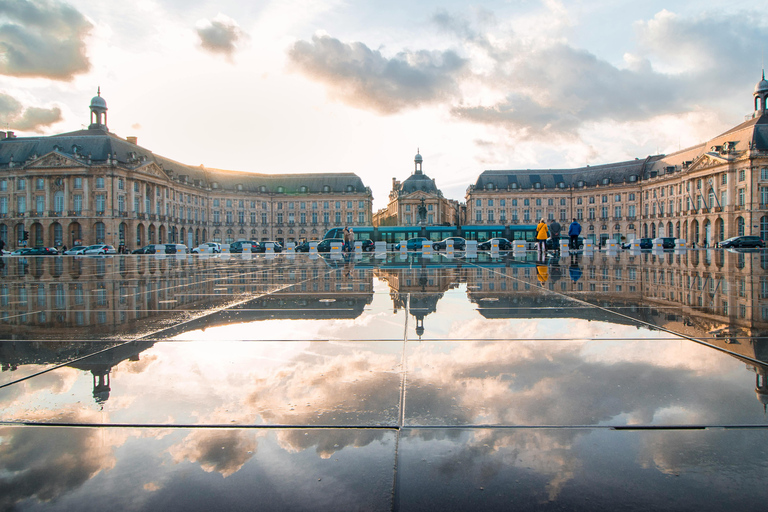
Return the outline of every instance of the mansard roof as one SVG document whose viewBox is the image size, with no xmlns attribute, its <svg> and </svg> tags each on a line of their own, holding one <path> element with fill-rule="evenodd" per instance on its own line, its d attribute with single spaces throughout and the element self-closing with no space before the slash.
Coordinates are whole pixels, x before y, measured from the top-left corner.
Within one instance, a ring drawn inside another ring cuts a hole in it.
<svg viewBox="0 0 768 512">
<path fill-rule="evenodd" d="M 409 194 L 418 191 L 422 191 L 433 194 L 440 194 L 440 192 L 437 188 L 434 181 L 423 173 L 418 172 L 413 174 L 402 183 L 400 188 L 401 194 Z"/>
<path fill-rule="evenodd" d="M 230 171 L 184 164 L 156 154 L 149 150 L 105 130 L 97 129 L 88 129 L 50 136 L 24 137 L 0 140 L 0 169 L 7 168 L 12 161 L 17 166 L 52 152 L 74 158 L 85 166 L 107 165 L 108 160 L 131 168 L 135 168 L 153 162 L 161 168 L 169 179 L 226 191 L 231 190 L 267 193 L 295 193 L 344 192 L 371 193 L 355 173 L 327 173 L 271 174 Z"/>
</svg>

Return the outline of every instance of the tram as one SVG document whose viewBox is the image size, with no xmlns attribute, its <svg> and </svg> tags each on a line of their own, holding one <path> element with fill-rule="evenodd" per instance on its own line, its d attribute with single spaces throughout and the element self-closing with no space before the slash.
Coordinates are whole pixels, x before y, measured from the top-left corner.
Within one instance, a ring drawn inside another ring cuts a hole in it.
<svg viewBox="0 0 768 512">
<path fill-rule="evenodd" d="M 536 225 L 531 224 L 523 225 L 475 225 L 453 226 L 351 226 L 356 240 L 363 240 L 384 241 L 389 245 L 417 237 L 424 237 L 433 242 L 437 242 L 449 237 L 461 237 L 467 240 L 475 240 L 479 243 L 494 238 L 502 237 L 511 240 L 524 240 L 531 243 L 535 242 L 536 230 Z M 324 238 L 343 238 L 343 227 L 334 227 L 327 231 Z"/>
</svg>

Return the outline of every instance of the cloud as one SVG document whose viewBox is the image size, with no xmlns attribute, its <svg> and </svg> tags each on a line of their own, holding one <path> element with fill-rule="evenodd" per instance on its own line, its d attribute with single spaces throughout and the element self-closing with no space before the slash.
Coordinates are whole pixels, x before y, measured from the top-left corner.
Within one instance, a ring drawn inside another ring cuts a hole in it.
<svg viewBox="0 0 768 512">
<path fill-rule="evenodd" d="M 38 77 L 70 81 L 75 75 L 87 72 L 91 66 L 86 53 L 85 39 L 93 25 L 76 9 L 66 3 L 48 0 L 6 0 L 0 3 L 0 65 L 0 74 L 21 77 Z"/>
<path fill-rule="evenodd" d="M 21 131 L 31 131 L 39 133 L 43 132 L 43 128 L 47 127 L 57 122 L 62 120 L 61 110 L 57 107 L 47 109 L 36 107 L 28 107 L 24 109 L 21 103 L 14 98 L 6 94 L 0 93 L 0 119 L 3 123 L 3 125 L 7 124 L 13 129 Z"/>
<path fill-rule="evenodd" d="M 297 41 L 289 51 L 289 58 L 299 71 L 325 84 L 333 97 L 349 105 L 385 114 L 392 114 L 408 108 L 417 108 L 423 105 L 450 100 L 458 94 L 458 80 L 465 70 L 467 61 L 452 51 L 402 51 L 389 60 L 380 51 L 371 49 L 362 42 L 344 43 L 337 39 L 323 35 L 313 37 L 311 42 Z"/>
<path fill-rule="evenodd" d="M 237 50 L 238 43 L 247 40 L 247 35 L 240 28 L 236 22 L 223 14 L 219 13 L 213 20 L 201 20 L 196 27 L 197 34 L 200 38 L 200 43 L 203 49 L 215 54 L 223 54 L 231 57 L 233 53 Z"/>
</svg>

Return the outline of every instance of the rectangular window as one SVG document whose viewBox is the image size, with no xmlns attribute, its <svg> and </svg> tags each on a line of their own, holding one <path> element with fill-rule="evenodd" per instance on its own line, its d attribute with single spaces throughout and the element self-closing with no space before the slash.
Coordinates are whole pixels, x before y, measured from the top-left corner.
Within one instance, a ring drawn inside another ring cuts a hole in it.
<svg viewBox="0 0 768 512">
<path fill-rule="evenodd" d="M 317 224 L 318 220 L 318 216 L 317 212 L 313 212 L 312 215 L 312 222 L 313 224 Z"/>
<path fill-rule="evenodd" d="M 0 191 L 4 191 L 3 192 L 7 191 L 7 181 L 6 179 L 2 179 L 1 181 L 0 179 Z"/>
<path fill-rule="evenodd" d="M 244 208 L 244 200 L 239 200 L 238 203 L 238 207 L 240 208 Z M 188 203 L 189 201 L 189 196 L 187 196 L 188 198 Z"/>
<path fill-rule="evenodd" d="M 6 197 L 0 197 L 0 214 L 8 215 L 8 198 Z"/>
<path fill-rule="evenodd" d="M 608 208 L 607 206 L 603 206 L 602 208 L 601 206 L 601 218 L 603 219 L 607 219 L 608 217 Z"/>
<path fill-rule="evenodd" d="M 358 215 L 358 224 L 362 225 L 365 221 L 365 213 L 363 212 L 359 212 Z"/>
<path fill-rule="evenodd" d="M 628 212 L 628 217 L 632 217 L 632 218 L 636 216 L 636 206 L 634 205 L 629 205 L 627 210 Z"/>
<path fill-rule="evenodd" d="M 341 212 L 337 211 L 335 213 L 335 222 L 337 225 L 341 224 Z"/>
<path fill-rule="evenodd" d="M 295 222 L 295 215 L 293 212 L 289 212 L 288 217 L 288 223 L 290 224 L 294 224 Z"/>
<path fill-rule="evenodd" d="M 347 209 L 352 209 L 353 207 L 353 202 L 351 201 L 347 201 L 347 206 L 346 204 Z"/>
<path fill-rule="evenodd" d="M 25 213 L 26 211 L 26 197 L 22 196 L 21 196 L 17 198 L 17 212 L 21 214 Z"/>
<path fill-rule="evenodd" d="M 36 181 L 36 189 L 39 190 L 44 190 L 45 186 L 45 183 L 43 178 L 37 178 Z"/>
<path fill-rule="evenodd" d="M 80 215 L 82 211 L 83 205 L 83 196 L 80 194 L 75 194 L 73 197 L 73 205 L 76 215 Z"/>
<path fill-rule="evenodd" d="M 493 205 L 493 201 L 495 200 L 491 199 L 488 199 L 487 202 L 487 206 L 492 207 Z"/>
<path fill-rule="evenodd" d="M 502 209 L 501 211 L 500 209 L 499 222 L 504 223 L 506 223 L 506 210 Z"/>
<path fill-rule="evenodd" d="M 118 189 L 120 190 L 124 190 L 124 180 L 121 178 L 119 178 L 118 181 Z M 159 190 L 158 191 L 159 193 Z"/>
<path fill-rule="evenodd" d="M 18 191 L 22 191 L 26 189 L 26 183 L 25 179 L 21 178 L 19 179 L 17 179 L 17 189 Z"/>
<path fill-rule="evenodd" d="M 43 196 L 36 196 L 36 213 L 39 215 L 43 215 L 43 214 L 45 207 L 45 197 Z"/>
<path fill-rule="evenodd" d="M 489 223 L 492 222 L 494 222 L 494 210 L 488 210 L 488 214 L 487 218 Z"/>
<path fill-rule="evenodd" d="M 476 222 L 480 223 L 481 221 L 482 223 L 482 211 L 480 210 L 476 210 Z"/>
<path fill-rule="evenodd" d="M 595 208 L 589 208 L 589 218 L 590 220 L 594 220 L 595 218 Z"/>
<path fill-rule="evenodd" d="M 500 199 L 500 205 L 501 207 L 505 207 L 506 206 L 506 202 L 505 199 Z"/>
<path fill-rule="evenodd" d="M 341 203 L 340 201 L 336 201 L 335 203 L 335 207 L 336 209 L 340 209 L 341 207 Z"/>
<path fill-rule="evenodd" d="M 410 212 L 411 210 L 411 206 L 410 204 L 406 204 L 405 206 L 405 210 L 406 212 Z"/>
<path fill-rule="evenodd" d="M 621 206 L 615 206 L 614 209 L 614 217 L 616 217 L 618 219 L 622 218 L 621 217 Z"/>
<path fill-rule="evenodd" d="M 118 195 L 118 211 L 121 213 L 125 211 L 125 197 L 124 195 L 120 195 L 119 197 Z"/>
<path fill-rule="evenodd" d="M 315 201 L 313 201 L 312 204 L 312 209 L 314 210 L 318 209 L 318 203 Z"/>
<path fill-rule="evenodd" d="M 476 206 L 478 207 L 482 206 L 482 201 L 481 199 L 477 199 L 476 202 Z"/>
<path fill-rule="evenodd" d="M 213 202 L 213 206 L 216 207 L 220 207 L 220 199 L 214 199 Z"/>
<path fill-rule="evenodd" d="M 738 191 L 738 206 L 743 207 L 745 204 L 745 189 L 741 187 Z"/>
<path fill-rule="evenodd" d="M 761 180 L 768 180 L 768 168 L 761 168 L 760 179 Z"/>
<path fill-rule="evenodd" d="M 96 212 L 99 213 L 103 214 L 105 210 L 105 195 L 103 194 L 97 194 L 95 200 L 96 198 L 95 204 L 96 202 Z"/>
<path fill-rule="evenodd" d="M 244 224 L 245 222 L 245 212 L 243 211 L 238 211 L 238 221 L 240 224 Z"/>
<path fill-rule="evenodd" d="M 249 216 L 250 218 L 250 224 L 256 224 L 256 213 L 251 211 Z"/>
<path fill-rule="evenodd" d="M 277 224 L 282 224 L 283 222 L 283 213 L 277 213 L 276 220 Z"/>
<path fill-rule="evenodd" d="M 745 181 L 745 171 L 744 169 L 740 169 L 738 172 L 738 181 L 741 182 Z"/>
<path fill-rule="evenodd" d="M 530 223 L 530 212 L 527 208 L 523 213 L 524 213 L 524 222 L 528 223 L 529 221 Z"/>
<path fill-rule="evenodd" d="M 266 213 L 262 213 L 261 216 L 261 223 L 263 224 L 267 224 L 267 215 Z"/>
<path fill-rule="evenodd" d="M 213 222 L 216 223 L 220 223 L 220 210 L 214 210 L 213 213 Z"/>
<path fill-rule="evenodd" d="M 635 199 L 635 194 L 633 193 L 629 193 L 628 196 L 628 200 L 630 201 L 634 201 Z"/>
<path fill-rule="evenodd" d="M 765 208 L 768 203 L 768 187 L 760 187 L 760 200 L 761 208 Z"/>
<path fill-rule="evenodd" d="M 727 173 L 723 173 L 721 176 L 721 184 L 726 185 L 727 183 Z"/>
<path fill-rule="evenodd" d="M 328 224 L 330 223 L 329 216 L 329 212 L 324 212 L 323 215 L 323 222 L 324 224 Z"/>
<path fill-rule="evenodd" d="M 225 213 L 226 219 L 226 223 L 228 224 L 232 224 L 233 222 L 233 212 L 231 211 L 226 211 Z"/>
<path fill-rule="evenodd" d="M 303 212 L 301 213 L 300 214 L 300 223 L 302 224 L 306 224 L 306 214 L 307 213 Z"/>
</svg>

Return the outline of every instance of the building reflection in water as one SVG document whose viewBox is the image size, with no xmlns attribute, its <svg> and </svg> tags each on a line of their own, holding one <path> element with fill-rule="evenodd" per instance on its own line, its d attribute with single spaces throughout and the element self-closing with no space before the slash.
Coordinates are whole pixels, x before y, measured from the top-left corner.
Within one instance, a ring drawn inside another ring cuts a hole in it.
<svg viewBox="0 0 768 512">
<path fill-rule="evenodd" d="M 288 265 L 285 260 L 125 257 L 101 258 L 5 258 L 0 269 L 0 354 L 3 371 L 13 371 L 24 365 L 48 365 L 77 360 L 68 366 L 93 373 L 93 398 L 100 403 L 110 398 L 110 369 L 124 360 L 136 361 L 157 340 L 200 328 L 271 319 L 355 319 L 373 299 L 374 277 L 387 283 L 395 312 L 405 308 L 416 322 L 415 333 L 421 338 L 446 291 L 466 287 L 467 296 L 484 318 L 576 318 L 630 323 L 635 321 L 705 341 L 744 361 L 756 375 L 755 391 L 762 404 L 768 404 L 768 385 L 766 377 L 768 316 L 768 256 L 765 252 L 736 252 L 709 250 L 682 253 L 597 255 L 549 259 L 544 263 L 513 257 L 491 258 L 481 254 L 475 261 L 425 259 L 392 255 L 385 261 L 362 259 L 352 270 L 355 279 L 347 279 L 347 266 L 321 258 Z M 584 307 L 573 307 L 573 298 L 583 302 Z M 605 309 L 622 314 L 609 315 Z"/>
</svg>

